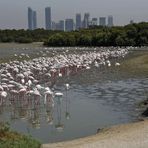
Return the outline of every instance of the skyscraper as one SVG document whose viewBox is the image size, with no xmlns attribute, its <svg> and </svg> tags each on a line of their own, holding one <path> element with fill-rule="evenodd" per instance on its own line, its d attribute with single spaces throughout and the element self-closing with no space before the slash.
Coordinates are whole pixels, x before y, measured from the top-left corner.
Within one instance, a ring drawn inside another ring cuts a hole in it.
<svg viewBox="0 0 148 148">
<path fill-rule="evenodd" d="M 46 7 L 45 10 L 45 26 L 46 30 L 51 30 L 52 29 L 51 26 L 52 25 L 51 20 L 51 8 L 50 7 Z"/>
<path fill-rule="evenodd" d="M 100 17 L 99 20 L 99 25 L 102 26 L 106 26 L 106 17 Z"/>
<path fill-rule="evenodd" d="M 54 30 L 56 30 L 56 24 L 53 20 L 51 24 L 51 29 Z"/>
<path fill-rule="evenodd" d="M 82 26 L 81 18 L 81 14 L 76 14 L 76 30 L 79 30 Z"/>
<path fill-rule="evenodd" d="M 97 26 L 98 24 L 98 19 L 96 18 L 92 18 L 91 25 L 93 26 Z"/>
<path fill-rule="evenodd" d="M 55 23 L 55 30 L 60 30 L 59 22 L 57 23 Z"/>
<path fill-rule="evenodd" d="M 73 19 L 66 19 L 65 22 L 65 31 L 73 31 L 74 29 L 74 23 Z"/>
<path fill-rule="evenodd" d="M 112 27 L 113 25 L 113 16 L 109 15 L 111 16 L 108 16 L 108 27 Z"/>
<path fill-rule="evenodd" d="M 54 22 L 52 22 L 52 30 L 57 30 L 64 31 L 64 20 L 60 20 L 58 23 Z"/>
<path fill-rule="evenodd" d="M 37 29 L 37 16 L 36 11 L 33 11 L 33 30 L 36 29 Z"/>
<path fill-rule="evenodd" d="M 37 28 L 37 18 L 36 11 L 33 11 L 29 6 L 28 9 L 28 28 L 29 30 L 33 30 Z"/>
<path fill-rule="evenodd" d="M 29 6 L 28 9 L 28 28 L 29 30 L 33 30 L 33 20 L 32 22 L 33 15 L 33 11 Z"/>
<path fill-rule="evenodd" d="M 85 13 L 84 16 L 83 24 L 83 28 L 88 28 L 89 27 L 90 19 L 89 21 L 90 17 L 90 14 L 89 13 Z"/>
<path fill-rule="evenodd" d="M 64 31 L 64 20 L 60 20 L 59 23 L 59 30 Z"/>
</svg>

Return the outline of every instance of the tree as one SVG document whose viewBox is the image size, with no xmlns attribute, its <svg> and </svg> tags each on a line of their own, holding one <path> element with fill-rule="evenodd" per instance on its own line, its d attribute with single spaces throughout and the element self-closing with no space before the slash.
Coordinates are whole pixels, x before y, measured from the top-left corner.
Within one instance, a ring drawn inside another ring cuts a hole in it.
<svg viewBox="0 0 148 148">
<path fill-rule="evenodd" d="M 65 44 L 65 40 L 63 36 L 59 33 L 56 34 L 51 36 L 50 36 L 48 40 L 48 46 L 64 46 Z"/>
<path fill-rule="evenodd" d="M 80 46 L 91 46 L 92 44 L 91 45 L 92 41 L 92 37 L 90 35 L 86 34 L 85 35 L 81 35 L 79 39 L 78 44 Z"/>
</svg>

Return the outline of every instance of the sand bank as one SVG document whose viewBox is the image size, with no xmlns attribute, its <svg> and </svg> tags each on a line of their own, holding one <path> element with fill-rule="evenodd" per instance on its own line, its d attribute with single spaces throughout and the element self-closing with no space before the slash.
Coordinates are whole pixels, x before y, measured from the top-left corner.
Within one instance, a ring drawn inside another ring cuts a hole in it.
<svg viewBox="0 0 148 148">
<path fill-rule="evenodd" d="M 135 122 L 133 123 L 125 124 L 114 126 L 108 129 L 104 129 L 99 133 L 95 135 L 87 137 L 74 140 L 65 142 L 62 142 L 50 144 L 44 144 L 43 143 L 42 148 L 148 148 L 148 120 L 144 120 L 144 121 Z"/>
</svg>

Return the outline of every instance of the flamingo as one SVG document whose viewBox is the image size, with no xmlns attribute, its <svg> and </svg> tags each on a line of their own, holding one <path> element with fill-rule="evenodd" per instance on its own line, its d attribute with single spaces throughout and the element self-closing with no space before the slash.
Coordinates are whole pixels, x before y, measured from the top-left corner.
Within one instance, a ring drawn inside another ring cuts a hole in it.
<svg viewBox="0 0 148 148">
<path fill-rule="evenodd" d="M 0 94 L 0 105 L 2 105 L 4 101 L 5 101 L 7 100 L 3 100 L 7 97 L 7 92 L 5 91 L 1 91 Z"/>
<path fill-rule="evenodd" d="M 21 62 L 17 60 L 13 61 L 10 61 L 10 63 L 2 63 L 1 65 L 0 76 L 0 92 L 2 96 L 3 99 L 6 93 L 8 93 L 14 97 L 19 95 L 23 93 L 24 97 L 24 99 L 26 95 L 33 96 L 36 101 L 34 102 L 38 102 L 41 96 L 41 93 L 44 93 L 45 97 L 44 100 L 44 104 L 46 104 L 47 100 L 47 98 L 51 95 L 61 99 L 63 95 L 63 93 L 59 92 L 55 92 L 54 94 L 50 93 L 52 92 L 49 87 L 44 87 L 40 86 L 45 82 L 47 83 L 43 85 L 51 84 L 54 80 L 55 83 L 58 77 L 68 76 L 72 74 L 76 73 L 82 70 L 83 69 L 90 69 L 92 64 L 94 64 L 96 68 L 97 66 L 98 68 L 101 64 L 103 66 L 107 65 L 108 67 L 112 66 L 111 63 L 110 59 L 112 58 L 125 57 L 126 54 L 128 54 L 128 49 L 124 48 L 123 49 L 119 48 L 117 50 L 107 49 L 106 49 L 102 47 L 100 51 L 96 50 L 99 48 L 95 48 L 93 49 L 95 50 L 90 52 L 86 51 L 81 54 L 77 54 L 77 52 L 66 54 L 69 50 L 69 48 L 63 48 L 66 50 L 61 54 L 57 54 L 58 48 L 55 48 L 56 51 L 53 50 L 53 48 L 49 48 L 52 52 L 53 56 L 51 57 L 47 56 L 48 52 L 44 51 L 39 52 L 43 55 L 43 54 L 46 54 L 45 57 L 33 58 L 35 59 L 29 60 L 25 60 Z M 65 84 L 65 90 L 69 90 L 69 83 Z M 21 53 L 22 54 L 16 56 L 23 56 L 21 57 L 27 56 L 27 54 Z M 89 48 L 80 48 L 80 50 L 86 50 Z M 115 63 L 115 66 L 120 66 L 120 63 Z M 78 47 L 74 49 L 78 50 Z"/>
<path fill-rule="evenodd" d="M 48 100 L 49 104 L 50 102 L 53 108 L 54 106 L 53 93 L 51 90 L 48 90 L 44 92 L 45 97 L 44 98 L 44 104 L 45 106 Z"/>
<path fill-rule="evenodd" d="M 0 86 L 0 91 L 3 91 L 4 90 L 1 84 Z"/>
<path fill-rule="evenodd" d="M 120 63 L 116 62 L 115 65 L 116 66 L 120 66 Z"/>
<path fill-rule="evenodd" d="M 67 82 L 65 85 L 67 91 L 68 89 L 69 91 L 70 86 Z"/>
<path fill-rule="evenodd" d="M 55 95 L 57 97 L 62 97 L 63 95 L 64 94 L 60 92 L 56 92 Z"/>
</svg>

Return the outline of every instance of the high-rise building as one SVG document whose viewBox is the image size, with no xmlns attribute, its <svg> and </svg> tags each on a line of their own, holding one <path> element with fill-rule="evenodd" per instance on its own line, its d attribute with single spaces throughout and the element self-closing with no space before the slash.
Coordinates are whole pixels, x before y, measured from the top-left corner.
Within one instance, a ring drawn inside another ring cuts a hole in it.
<svg viewBox="0 0 148 148">
<path fill-rule="evenodd" d="M 28 9 L 28 28 L 29 30 L 33 30 L 37 28 L 37 18 L 36 11 L 33 11 L 29 6 Z"/>
<path fill-rule="evenodd" d="M 64 31 L 64 20 L 60 20 L 59 23 L 59 30 Z"/>
<path fill-rule="evenodd" d="M 92 18 L 91 25 L 93 26 L 97 26 L 98 24 L 98 19 L 96 18 Z"/>
<path fill-rule="evenodd" d="M 54 22 L 52 22 L 52 30 L 57 30 L 64 31 L 64 20 L 60 20 L 58 23 Z"/>
<path fill-rule="evenodd" d="M 56 30 L 56 23 L 52 21 L 51 25 L 51 29 L 54 30 Z"/>
<path fill-rule="evenodd" d="M 109 15 L 111 16 L 108 16 L 108 27 L 112 27 L 113 25 L 113 16 Z"/>
<path fill-rule="evenodd" d="M 65 22 L 65 31 L 73 31 L 74 29 L 74 23 L 73 19 L 66 19 Z"/>
<path fill-rule="evenodd" d="M 60 30 L 59 23 L 60 22 L 56 23 L 55 24 L 55 30 Z"/>
<path fill-rule="evenodd" d="M 37 16 L 36 11 L 33 11 L 33 30 L 36 29 L 37 29 Z"/>
<path fill-rule="evenodd" d="M 83 28 L 88 28 L 89 27 L 90 19 L 90 14 L 89 13 L 85 13 L 84 16 L 83 24 Z"/>
<path fill-rule="evenodd" d="M 102 26 L 106 26 L 106 17 L 100 17 L 99 20 L 99 25 Z"/>
<path fill-rule="evenodd" d="M 33 11 L 29 6 L 28 9 L 28 28 L 29 30 L 33 30 L 33 20 L 32 22 L 33 15 Z"/>
<path fill-rule="evenodd" d="M 81 14 L 76 14 L 76 30 L 78 30 L 82 27 Z"/>
<path fill-rule="evenodd" d="M 45 10 L 45 26 L 46 30 L 51 30 L 52 29 L 51 24 L 52 26 L 51 17 L 51 8 L 50 7 L 46 7 Z"/>
</svg>

